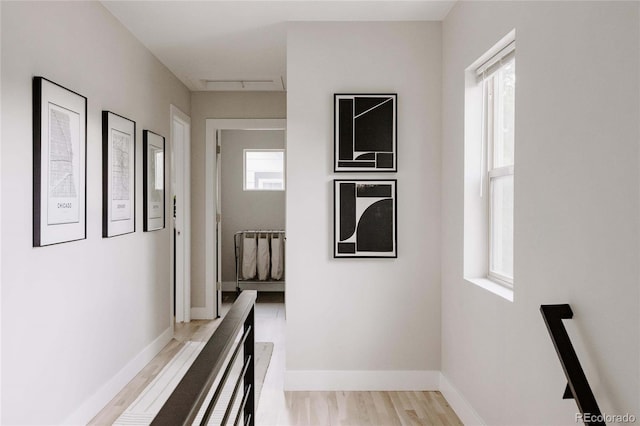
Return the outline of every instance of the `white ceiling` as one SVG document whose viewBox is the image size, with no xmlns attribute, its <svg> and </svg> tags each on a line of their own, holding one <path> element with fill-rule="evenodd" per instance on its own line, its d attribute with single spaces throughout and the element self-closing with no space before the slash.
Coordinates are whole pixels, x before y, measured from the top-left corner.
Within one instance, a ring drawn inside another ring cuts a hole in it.
<svg viewBox="0 0 640 426">
<path fill-rule="evenodd" d="M 330 0 L 257 1 L 111 1 L 103 0 L 102 4 L 192 91 L 211 90 L 286 90 L 286 21 L 438 21 L 444 19 L 456 0 L 446 1 L 368 1 Z"/>
</svg>

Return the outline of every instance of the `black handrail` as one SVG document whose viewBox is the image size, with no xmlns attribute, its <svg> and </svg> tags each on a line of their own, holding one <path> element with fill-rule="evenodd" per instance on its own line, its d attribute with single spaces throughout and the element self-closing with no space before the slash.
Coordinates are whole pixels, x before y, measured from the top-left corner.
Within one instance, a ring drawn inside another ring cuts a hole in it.
<svg viewBox="0 0 640 426">
<path fill-rule="evenodd" d="M 540 310 L 568 382 L 563 397 L 565 399 L 574 399 L 582 415 L 582 419 L 586 425 L 606 425 L 597 403 L 562 320 L 573 318 L 573 313 L 569 304 L 560 304 L 558 305 L 541 305 Z"/>
<path fill-rule="evenodd" d="M 203 404 L 207 405 L 201 425 L 206 425 L 221 394 L 236 358 L 243 348 L 243 365 L 242 372 L 234 386 L 234 392 L 225 412 L 225 420 L 229 417 L 238 389 L 242 387 L 243 397 L 240 409 L 235 418 L 235 424 L 244 419 L 243 425 L 255 426 L 254 400 L 255 387 L 254 366 L 254 308 L 257 291 L 243 291 L 233 305 L 169 398 L 154 419 L 151 424 L 172 426 L 181 425 L 192 425 Z M 205 401 L 216 379 L 221 376 L 211 401 Z M 244 331 L 241 340 L 236 343 L 236 338 L 241 331 Z M 225 359 L 233 351 L 232 357 L 225 367 Z"/>
</svg>

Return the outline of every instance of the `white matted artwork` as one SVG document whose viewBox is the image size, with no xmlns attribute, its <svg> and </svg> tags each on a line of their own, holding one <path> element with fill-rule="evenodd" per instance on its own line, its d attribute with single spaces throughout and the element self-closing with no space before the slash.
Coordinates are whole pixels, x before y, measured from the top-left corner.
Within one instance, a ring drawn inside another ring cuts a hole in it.
<svg viewBox="0 0 640 426">
<path fill-rule="evenodd" d="M 397 94 L 334 94 L 334 172 L 397 172 Z"/>
<path fill-rule="evenodd" d="M 33 246 L 38 247 L 82 239 L 86 239 L 86 132 L 87 98 L 42 77 L 33 77 L 33 171 L 34 175 L 33 186 Z"/>
<path fill-rule="evenodd" d="M 108 111 L 103 111 L 103 237 L 110 237 L 135 232 L 135 146 L 136 122 Z"/>
<path fill-rule="evenodd" d="M 143 188 L 144 232 L 163 229 L 165 226 L 165 201 L 164 178 L 164 161 L 165 139 L 161 136 L 148 130 L 143 130 Z"/>
<path fill-rule="evenodd" d="M 334 258 L 397 258 L 397 179 L 386 180 L 360 179 L 358 180 L 334 180 Z"/>
</svg>

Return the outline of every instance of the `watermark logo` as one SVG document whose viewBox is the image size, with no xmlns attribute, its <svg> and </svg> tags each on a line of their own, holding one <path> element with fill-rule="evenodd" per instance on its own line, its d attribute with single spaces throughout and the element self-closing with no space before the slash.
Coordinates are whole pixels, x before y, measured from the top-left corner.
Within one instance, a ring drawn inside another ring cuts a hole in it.
<svg viewBox="0 0 640 426">
<path fill-rule="evenodd" d="M 636 423 L 636 416 L 632 414 L 627 413 L 623 414 L 606 414 L 576 413 L 575 418 L 576 423 L 580 422 L 589 423 Z"/>
</svg>

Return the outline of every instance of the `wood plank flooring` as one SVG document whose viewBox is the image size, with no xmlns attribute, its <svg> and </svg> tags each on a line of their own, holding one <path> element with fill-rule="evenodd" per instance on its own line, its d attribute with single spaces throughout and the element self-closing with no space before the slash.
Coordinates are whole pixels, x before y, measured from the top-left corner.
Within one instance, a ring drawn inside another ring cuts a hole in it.
<svg viewBox="0 0 640 426">
<path fill-rule="evenodd" d="M 273 406 L 267 411 L 272 411 L 271 419 L 265 418 L 263 410 L 259 409 L 257 424 L 264 425 L 373 425 L 379 426 L 406 425 L 461 425 L 462 423 L 439 392 L 388 392 L 384 391 L 374 392 L 284 392 L 284 406 Z"/>
<path fill-rule="evenodd" d="M 189 323 L 180 323 L 175 325 L 173 338 L 151 362 L 144 367 L 142 371 L 131 380 L 89 423 L 92 426 L 113 424 L 117 418 L 121 415 L 163 368 L 178 352 L 182 347 L 186 341 L 205 341 L 209 339 L 217 327 L 221 319 L 210 321 L 196 320 Z"/>
<path fill-rule="evenodd" d="M 256 341 L 274 342 L 274 350 L 262 390 L 256 416 L 256 424 L 266 426 L 302 426 L 347 425 L 351 426 L 436 425 L 462 425 L 460 421 L 440 392 L 283 392 L 285 362 L 285 317 L 283 293 L 260 293 L 256 307 Z M 178 351 L 186 340 L 207 340 L 216 328 L 220 320 L 209 321 L 196 321 L 186 324 L 177 324 L 173 340 L 91 421 L 90 425 L 111 425 Z M 225 293 L 223 300 L 223 311 L 227 311 L 235 299 L 235 293 Z"/>
</svg>

